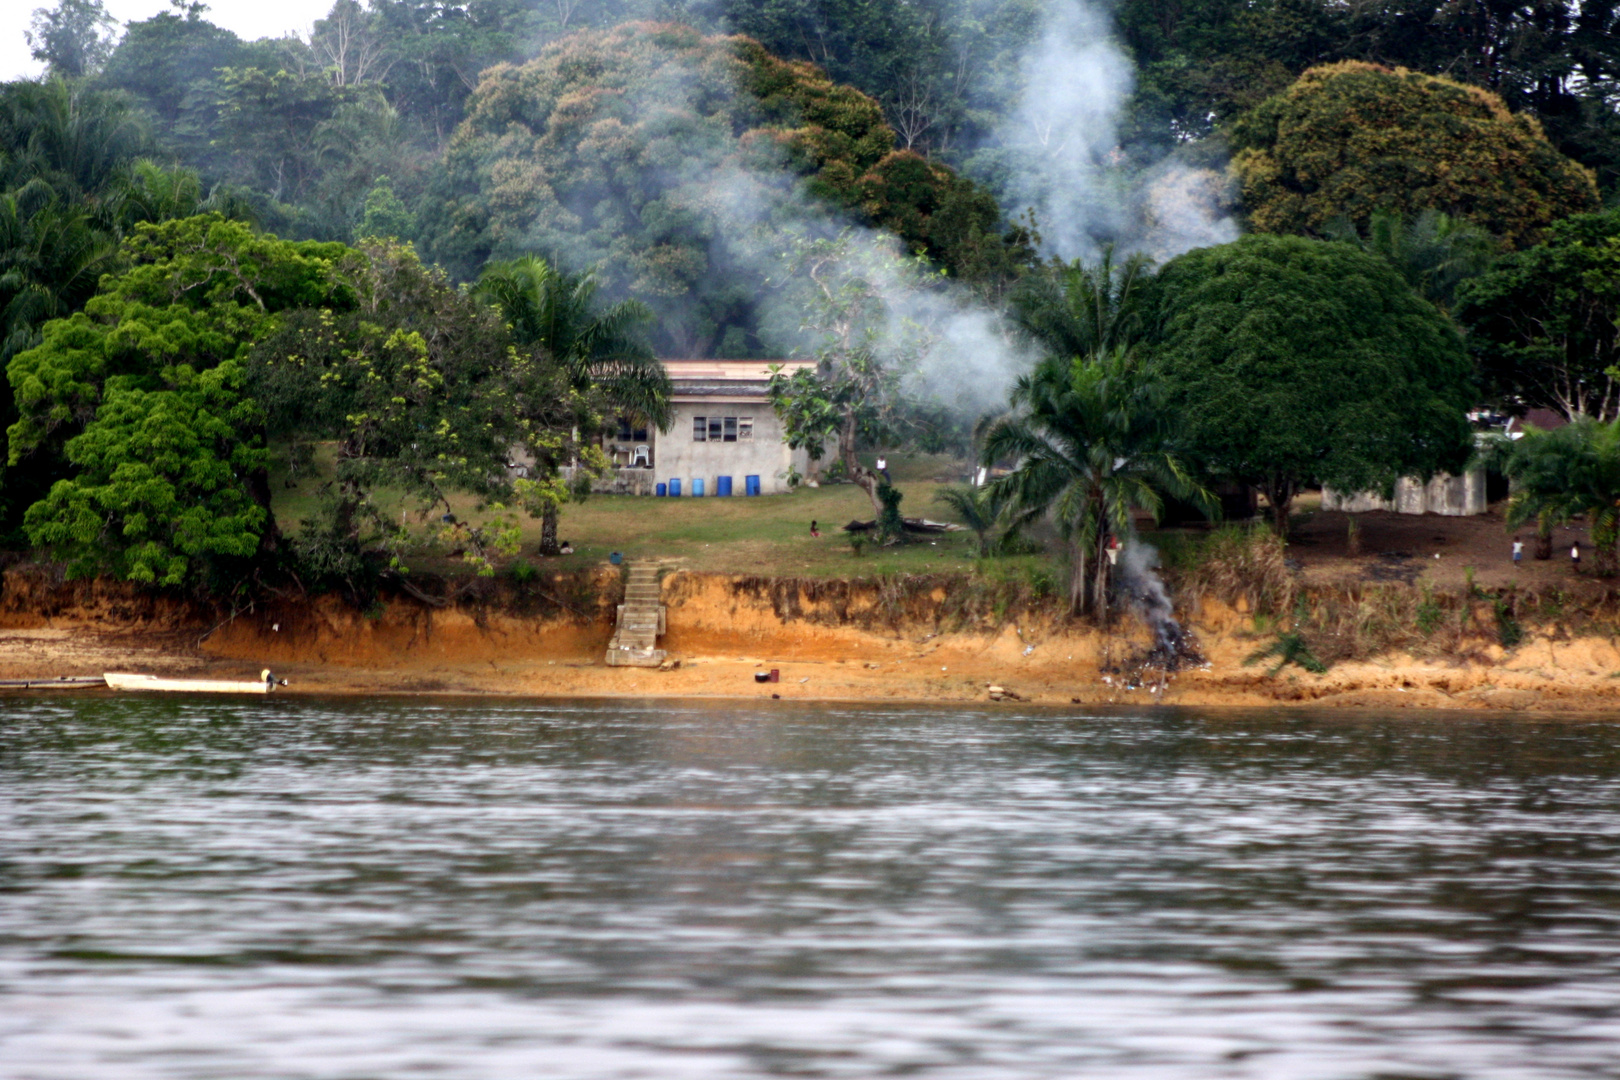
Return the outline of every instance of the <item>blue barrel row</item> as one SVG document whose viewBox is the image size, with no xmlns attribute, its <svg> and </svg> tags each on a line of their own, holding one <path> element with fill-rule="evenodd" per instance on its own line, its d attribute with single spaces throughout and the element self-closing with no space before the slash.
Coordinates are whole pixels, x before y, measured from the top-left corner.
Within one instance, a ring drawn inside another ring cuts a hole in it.
<svg viewBox="0 0 1620 1080">
<path fill-rule="evenodd" d="M 675 478 L 665 482 L 658 482 L 655 486 L 655 496 L 660 497 L 680 497 L 684 489 L 681 479 Z M 718 476 L 716 480 L 714 496 L 733 496 L 733 476 Z M 745 478 L 745 496 L 757 496 L 761 494 L 760 476 L 748 474 Z M 690 485 L 690 496 L 701 497 L 706 494 L 704 478 L 692 478 Z"/>
</svg>

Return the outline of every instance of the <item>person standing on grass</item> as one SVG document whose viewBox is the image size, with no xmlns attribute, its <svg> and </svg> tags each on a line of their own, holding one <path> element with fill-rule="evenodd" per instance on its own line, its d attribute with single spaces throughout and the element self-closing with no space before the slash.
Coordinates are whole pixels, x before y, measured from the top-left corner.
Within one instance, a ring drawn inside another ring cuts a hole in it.
<svg viewBox="0 0 1620 1080">
<path fill-rule="evenodd" d="M 1581 557 L 1580 550 L 1580 543 L 1578 539 L 1572 543 L 1570 554 L 1572 562 L 1572 566 L 1575 573 L 1580 573 L 1580 561 Z"/>
<path fill-rule="evenodd" d="M 819 538 L 820 534 L 817 521 L 813 519 L 810 524 L 810 534 L 812 538 Z"/>
<path fill-rule="evenodd" d="M 886 456 L 881 454 L 876 458 L 876 471 L 883 476 L 885 484 L 893 485 L 888 470 Z"/>
<path fill-rule="evenodd" d="M 1523 542 L 1515 536 L 1512 545 L 1512 560 L 1516 567 L 1522 562 L 1522 554 L 1524 546 Z"/>
</svg>

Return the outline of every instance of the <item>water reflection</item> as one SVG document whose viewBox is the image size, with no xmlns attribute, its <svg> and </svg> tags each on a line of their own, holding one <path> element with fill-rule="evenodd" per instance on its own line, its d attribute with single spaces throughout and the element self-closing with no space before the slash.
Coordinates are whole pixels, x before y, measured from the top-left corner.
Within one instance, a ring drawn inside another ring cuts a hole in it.
<svg viewBox="0 0 1620 1080">
<path fill-rule="evenodd" d="M 23 1077 L 504 1077 L 859 1076 L 1610 1077 L 1620 1038 L 1620 762 L 1615 727 L 1604 721 L 1163 711 L 1124 715 L 612 703 L 106 700 L 0 699 L 0 1062 Z"/>
</svg>

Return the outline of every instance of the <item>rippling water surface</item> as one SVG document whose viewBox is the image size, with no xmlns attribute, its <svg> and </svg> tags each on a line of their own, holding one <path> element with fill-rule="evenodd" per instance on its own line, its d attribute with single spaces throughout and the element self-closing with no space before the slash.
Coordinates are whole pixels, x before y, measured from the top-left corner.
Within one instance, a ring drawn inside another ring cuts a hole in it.
<svg viewBox="0 0 1620 1080">
<path fill-rule="evenodd" d="M 5 1078 L 632 1078 L 826 1077 L 1063 1078 L 1617 1077 L 1620 1069 L 1620 728 L 1606 721 L 1172 711 L 1119 715 L 829 706 L 270 699 L 252 702 L 88 697 L 0 699 L 0 1069 Z"/>
</svg>

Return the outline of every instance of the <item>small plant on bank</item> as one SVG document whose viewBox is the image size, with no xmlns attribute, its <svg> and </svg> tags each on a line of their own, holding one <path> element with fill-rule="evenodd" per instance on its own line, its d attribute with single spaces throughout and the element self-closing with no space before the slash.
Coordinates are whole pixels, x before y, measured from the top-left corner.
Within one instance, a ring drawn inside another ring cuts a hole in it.
<svg viewBox="0 0 1620 1080">
<path fill-rule="evenodd" d="M 1431 589 L 1425 586 L 1423 590 L 1422 598 L 1415 611 L 1415 623 L 1419 632 L 1425 637 L 1431 636 L 1440 626 L 1443 616 L 1442 610 Z"/>
<path fill-rule="evenodd" d="M 1504 649 L 1512 649 L 1521 643 L 1524 637 L 1523 626 L 1514 618 L 1511 601 L 1501 596 L 1494 599 L 1493 608 L 1499 642 Z"/>
<path fill-rule="evenodd" d="M 1279 632 L 1272 643 L 1256 651 L 1245 658 L 1244 665 L 1249 666 L 1274 657 L 1278 662 L 1267 672 L 1268 676 L 1276 676 L 1286 665 L 1293 664 L 1313 674 L 1324 674 L 1329 668 L 1313 652 L 1300 629 L 1300 624 L 1304 622 L 1307 614 L 1303 597 L 1296 607 L 1293 630 Z"/>
</svg>

